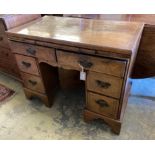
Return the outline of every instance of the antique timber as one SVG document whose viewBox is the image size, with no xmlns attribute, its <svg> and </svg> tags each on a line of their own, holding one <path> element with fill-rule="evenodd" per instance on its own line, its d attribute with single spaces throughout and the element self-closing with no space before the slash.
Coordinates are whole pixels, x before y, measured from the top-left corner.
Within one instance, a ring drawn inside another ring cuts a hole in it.
<svg viewBox="0 0 155 155">
<path fill-rule="evenodd" d="M 20 79 L 20 76 L 18 68 L 13 54 L 10 49 L 7 36 L 5 32 L 5 31 L 10 29 L 21 25 L 36 19 L 42 17 L 38 14 L 32 14 L 26 15 L 22 14 L 6 14 L 8 15 L 5 14 L 1 15 L 0 16 L 0 71 L 2 71 L 18 79 Z"/>
<path fill-rule="evenodd" d="M 143 32 L 139 47 L 138 52 L 134 66 L 133 71 L 131 75 L 131 78 L 143 78 L 154 77 L 155 75 L 155 33 L 155 14 L 65 14 L 64 16 L 70 17 L 83 18 L 95 19 L 106 20 L 125 21 L 131 22 L 133 21 L 137 22 L 141 22 L 145 23 Z"/>
<path fill-rule="evenodd" d="M 87 19 L 80 19 L 64 17 L 52 17 L 44 16 L 36 21 L 13 29 L 8 31 L 7 34 L 10 41 L 10 46 L 15 56 L 22 76 L 25 95 L 29 98 L 36 96 L 40 97 L 48 107 L 52 107 L 54 96 L 59 85 L 59 76 L 61 75 L 58 68 L 62 68 L 68 70 L 74 70 L 80 72 L 83 68 L 86 73 L 85 86 L 85 91 L 86 101 L 84 113 L 84 117 L 85 121 L 90 121 L 96 119 L 103 119 L 112 129 L 115 133 L 119 134 L 120 132 L 121 126 L 129 92 L 131 85 L 130 79 L 129 79 L 136 56 L 144 24 L 143 23 L 129 22 L 106 21 Z M 61 84 L 65 79 L 60 80 Z"/>
</svg>

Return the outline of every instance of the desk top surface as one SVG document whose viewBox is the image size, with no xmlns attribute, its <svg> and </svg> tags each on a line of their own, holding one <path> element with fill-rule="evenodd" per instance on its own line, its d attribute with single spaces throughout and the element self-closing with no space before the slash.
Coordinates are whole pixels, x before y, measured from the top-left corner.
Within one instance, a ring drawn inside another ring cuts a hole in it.
<svg viewBox="0 0 155 155">
<path fill-rule="evenodd" d="M 143 23 L 115 21 L 108 21 L 88 19 L 73 18 L 67 17 L 58 17 L 46 16 L 30 23 L 7 31 L 8 37 L 12 40 L 11 38 L 17 37 L 18 38 L 33 39 L 41 41 L 45 41 L 49 42 L 58 43 L 74 46 L 85 46 L 88 48 L 94 48 L 107 51 L 110 51 L 123 54 L 131 54 L 134 49 L 143 29 L 144 24 Z"/>
</svg>

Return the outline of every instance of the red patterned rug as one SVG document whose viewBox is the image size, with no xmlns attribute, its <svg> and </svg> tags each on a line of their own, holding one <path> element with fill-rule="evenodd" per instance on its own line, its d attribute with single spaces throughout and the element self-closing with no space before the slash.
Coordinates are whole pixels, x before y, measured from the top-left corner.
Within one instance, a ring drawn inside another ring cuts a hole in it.
<svg viewBox="0 0 155 155">
<path fill-rule="evenodd" d="M 0 85 L 0 103 L 1 103 L 7 100 L 13 95 L 14 95 L 15 91 L 12 90 L 8 88 L 1 84 Z"/>
</svg>

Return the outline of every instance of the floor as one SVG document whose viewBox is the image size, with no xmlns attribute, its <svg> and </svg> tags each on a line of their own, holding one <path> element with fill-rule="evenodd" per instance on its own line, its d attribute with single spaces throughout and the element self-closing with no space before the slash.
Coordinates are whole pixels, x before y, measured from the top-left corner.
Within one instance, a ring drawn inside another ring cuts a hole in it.
<svg viewBox="0 0 155 155">
<path fill-rule="evenodd" d="M 0 139 L 89 139 L 101 139 L 105 140 L 112 139 L 155 139 L 155 79 L 149 79 L 142 82 L 141 80 L 137 81 L 133 81 L 133 85 L 130 98 L 129 96 L 128 104 L 123 123 L 121 132 L 119 136 L 112 133 L 109 127 L 103 123 L 98 121 L 93 122 L 88 124 L 83 121 L 82 113 L 84 104 L 83 97 L 80 92 L 76 93 L 74 92 L 70 93 L 66 93 L 60 92 L 57 96 L 54 104 L 52 108 L 46 108 L 39 100 L 35 100 L 31 101 L 26 99 L 23 92 L 21 84 L 15 80 L 1 73 L 0 74 L 0 83 L 4 84 L 9 87 L 15 90 L 16 92 L 15 96 L 10 100 L 6 103 L 0 105 Z M 149 84 L 151 86 L 148 88 Z"/>
</svg>

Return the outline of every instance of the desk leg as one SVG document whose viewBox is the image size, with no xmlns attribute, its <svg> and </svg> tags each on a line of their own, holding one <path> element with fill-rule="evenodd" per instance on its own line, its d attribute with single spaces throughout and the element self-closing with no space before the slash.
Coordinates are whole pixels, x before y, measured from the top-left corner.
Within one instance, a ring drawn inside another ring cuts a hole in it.
<svg viewBox="0 0 155 155">
<path fill-rule="evenodd" d="M 40 99 L 42 100 L 40 101 L 44 101 L 43 102 L 47 107 L 51 107 L 52 105 L 49 100 L 47 96 L 47 95 L 39 93 L 36 92 L 26 88 L 24 88 L 25 95 L 28 99 L 32 99 L 32 98 L 36 97 Z"/>
<path fill-rule="evenodd" d="M 114 133 L 119 134 L 120 134 L 121 126 L 122 122 L 118 120 L 116 120 L 106 117 L 102 115 L 100 115 L 96 113 L 90 111 L 86 109 L 84 111 L 84 118 L 85 122 L 89 123 L 90 122 L 96 119 L 100 119 L 104 120 L 104 122 L 108 124 L 111 128 Z"/>
<path fill-rule="evenodd" d="M 58 70 L 59 69 L 48 64 L 42 62 L 42 63 L 39 64 L 39 68 L 41 73 L 41 75 L 43 82 L 46 92 L 46 93 L 43 98 L 43 100 L 45 104 L 47 107 L 51 107 L 54 102 L 54 100 L 59 88 Z"/>
</svg>

